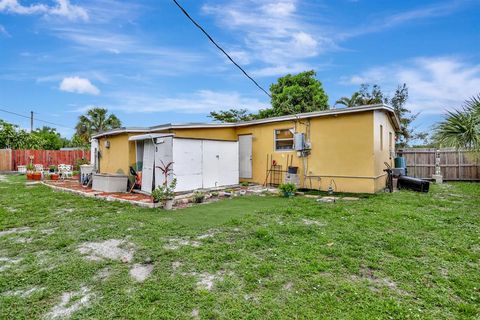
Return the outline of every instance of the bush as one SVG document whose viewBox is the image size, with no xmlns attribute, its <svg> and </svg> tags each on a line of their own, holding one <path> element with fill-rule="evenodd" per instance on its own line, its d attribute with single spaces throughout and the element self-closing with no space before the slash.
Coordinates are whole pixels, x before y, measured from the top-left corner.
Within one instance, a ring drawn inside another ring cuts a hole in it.
<svg viewBox="0 0 480 320">
<path fill-rule="evenodd" d="M 202 203 L 204 201 L 205 197 L 205 193 L 199 191 L 195 191 L 193 195 L 194 202 L 197 203 Z"/>
<path fill-rule="evenodd" d="M 297 188 L 295 184 L 293 183 L 284 183 L 279 186 L 279 190 L 282 191 L 284 196 L 287 197 L 293 196 L 297 190 Z"/>
<path fill-rule="evenodd" d="M 152 197 L 158 202 L 164 202 L 168 200 L 173 200 L 175 195 L 174 191 L 176 187 L 177 180 L 173 179 L 169 185 L 165 184 L 157 187 L 156 189 L 152 191 Z"/>
<path fill-rule="evenodd" d="M 81 159 L 77 159 L 75 162 L 74 166 L 73 167 L 74 170 L 80 170 L 80 165 L 89 164 L 90 164 L 90 161 L 86 160 L 88 159 L 82 158 Z"/>
</svg>

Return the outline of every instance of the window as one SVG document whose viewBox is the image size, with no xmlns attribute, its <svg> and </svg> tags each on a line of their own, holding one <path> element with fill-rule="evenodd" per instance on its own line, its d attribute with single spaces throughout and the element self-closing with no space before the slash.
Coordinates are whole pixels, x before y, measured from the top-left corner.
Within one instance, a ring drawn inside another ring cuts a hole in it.
<svg viewBox="0 0 480 320">
<path fill-rule="evenodd" d="M 383 125 L 380 125 L 380 150 L 383 150 Z"/>
<path fill-rule="evenodd" d="M 293 150 L 294 148 L 294 136 L 293 134 L 294 130 L 292 129 L 277 129 L 279 130 L 275 130 L 275 150 L 278 151 Z"/>
</svg>

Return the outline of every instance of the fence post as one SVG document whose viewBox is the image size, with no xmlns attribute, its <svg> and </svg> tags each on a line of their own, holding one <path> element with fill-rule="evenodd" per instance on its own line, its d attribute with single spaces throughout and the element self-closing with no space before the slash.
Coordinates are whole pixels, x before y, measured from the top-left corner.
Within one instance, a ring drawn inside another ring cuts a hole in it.
<svg viewBox="0 0 480 320">
<path fill-rule="evenodd" d="M 440 151 L 438 148 L 435 152 L 435 173 L 432 177 L 435 181 L 435 182 L 439 184 L 443 183 L 443 178 L 441 173 L 440 160 Z"/>
</svg>

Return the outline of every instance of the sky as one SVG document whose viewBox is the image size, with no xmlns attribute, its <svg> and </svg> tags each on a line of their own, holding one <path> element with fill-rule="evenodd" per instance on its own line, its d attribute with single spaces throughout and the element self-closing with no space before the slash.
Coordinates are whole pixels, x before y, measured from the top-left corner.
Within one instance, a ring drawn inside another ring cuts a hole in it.
<svg viewBox="0 0 480 320">
<path fill-rule="evenodd" d="M 270 99 L 228 61 L 182 13 L 171 0 L 142 1 L 86 0 L 38 0 L 34 1 L 0 0 L 0 108 L 27 116 L 33 110 L 36 118 L 54 123 L 58 131 L 69 138 L 80 114 L 93 106 L 105 107 L 118 116 L 124 126 L 147 126 L 169 123 L 212 121 L 207 116 L 210 111 L 231 108 L 245 108 L 253 112 L 270 106 Z M 414 124 L 416 129 L 429 131 L 435 122 L 441 120 L 445 111 L 461 106 L 464 100 L 480 93 L 480 0 L 412 1 L 317 0 L 177 0 L 260 85 L 267 89 L 279 76 L 314 69 L 328 96 L 331 107 L 341 96 L 350 96 L 363 83 L 377 83 L 390 96 L 399 84 L 406 83 L 410 93 L 407 107 L 420 114 Z M 0 118 L 27 128 L 31 125 L 28 119 L 0 111 Z M 35 120 L 35 128 L 46 124 Z"/>
</svg>

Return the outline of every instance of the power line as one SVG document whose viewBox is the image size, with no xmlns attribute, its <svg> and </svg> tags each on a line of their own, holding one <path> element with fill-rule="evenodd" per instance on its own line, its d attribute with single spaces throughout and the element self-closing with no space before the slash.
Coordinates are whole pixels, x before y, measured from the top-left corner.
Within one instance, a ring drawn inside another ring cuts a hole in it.
<svg viewBox="0 0 480 320">
<path fill-rule="evenodd" d="M 248 78 L 261 90 L 268 96 L 271 98 L 271 95 L 261 86 L 237 63 L 233 60 L 229 54 L 221 47 L 217 43 L 203 28 L 203 27 L 196 22 L 180 4 L 175 0 L 173 0 L 173 1 L 187 17 L 197 28 L 201 30 L 210 41 L 229 59 L 236 67 L 242 71 L 244 75 Z"/>
<path fill-rule="evenodd" d="M 70 127 L 59 124 L 52 122 L 36 118 L 33 118 L 37 121 L 48 124 L 57 126 L 66 128 L 76 130 Z M 21 117 L 29 119 L 31 119 L 31 117 L 11 111 L 3 109 L 0 109 L 0 111 Z"/>
</svg>

